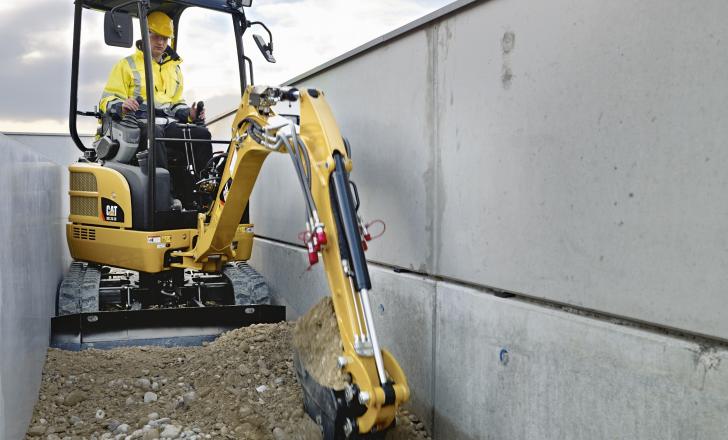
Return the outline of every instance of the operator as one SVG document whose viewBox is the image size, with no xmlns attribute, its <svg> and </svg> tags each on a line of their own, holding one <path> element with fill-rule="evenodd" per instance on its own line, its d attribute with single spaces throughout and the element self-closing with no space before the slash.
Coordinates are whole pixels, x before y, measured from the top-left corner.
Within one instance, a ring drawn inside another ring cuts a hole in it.
<svg viewBox="0 0 728 440">
<path fill-rule="evenodd" d="M 204 108 L 198 114 L 196 103 L 189 107 L 182 98 L 183 90 L 183 77 L 180 66 L 182 60 L 168 44 L 174 34 L 173 21 L 169 16 L 160 11 L 154 11 L 147 16 L 151 54 L 153 62 L 154 102 L 157 114 L 162 113 L 173 120 L 184 123 L 205 119 Z M 144 65 L 144 57 L 140 40 L 136 42 L 137 49 L 135 53 L 117 62 L 110 74 L 99 104 L 100 111 L 113 117 L 121 118 L 125 115 L 140 110 L 140 104 L 137 97 L 146 102 L 146 89 Z M 167 168 L 167 153 L 158 142 L 155 152 L 157 167 Z M 158 125 L 154 131 L 157 137 L 163 136 L 163 131 Z M 145 143 L 140 142 L 140 149 L 145 149 Z"/>
</svg>

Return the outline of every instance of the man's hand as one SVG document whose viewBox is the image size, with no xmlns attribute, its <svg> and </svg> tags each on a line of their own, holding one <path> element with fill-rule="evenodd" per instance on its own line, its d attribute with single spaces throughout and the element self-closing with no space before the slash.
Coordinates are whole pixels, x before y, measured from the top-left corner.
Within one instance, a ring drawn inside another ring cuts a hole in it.
<svg viewBox="0 0 728 440">
<path fill-rule="evenodd" d="M 122 104 L 122 108 L 124 112 L 134 112 L 138 110 L 139 110 L 139 103 L 133 98 L 127 98 Z"/>
<path fill-rule="evenodd" d="M 189 118 L 192 122 L 198 119 L 204 121 L 205 119 L 205 110 L 203 106 L 202 110 L 198 116 L 197 111 L 197 102 L 193 102 L 192 106 L 190 108 Z"/>
</svg>

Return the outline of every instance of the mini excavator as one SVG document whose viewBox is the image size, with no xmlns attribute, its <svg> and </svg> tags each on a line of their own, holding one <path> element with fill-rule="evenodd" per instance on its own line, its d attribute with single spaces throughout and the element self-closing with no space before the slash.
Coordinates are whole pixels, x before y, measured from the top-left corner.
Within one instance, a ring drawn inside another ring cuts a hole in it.
<svg viewBox="0 0 728 440">
<path fill-rule="evenodd" d="M 410 398 L 406 377 L 394 357 L 378 344 L 369 297 L 371 284 L 364 252 L 369 234 L 358 213 L 359 199 L 349 175 L 352 168 L 350 144 L 343 138 L 322 90 L 254 85 L 252 60 L 244 55 L 242 37 L 249 27 L 260 24 L 269 34 L 269 43 L 258 34 L 253 37 L 266 60 L 273 63 L 272 34 L 263 23 L 247 21 L 245 12 L 253 0 L 75 0 L 75 9 L 69 126 L 71 136 L 84 156 L 70 167 L 70 213 L 66 231 L 73 263 L 60 285 L 57 297 L 57 316 L 52 319 L 52 346 L 69 349 L 104 348 L 122 345 L 189 345 L 242 325 L 284 321 L 285 308 L 271 304 L 264 278 L 245 262 L 251 257 L 254 233 L 248 218 L 247 204 L 263 162 L 271 152 L 289 155 L 300 186 L 307 213 L 305 240 L 310 265 L 323 261 L 343 346 L 338 365 L 349 380 L 344 390 L 331 389 L 315 381 L 295 354 L 294 363 L 303 389 L 305 410 L 320 426 L 325 439 L 381 437 L 394 424 L 396 409 Z M 193 6 L 228 14 L 233 20 L 242 98 L 233 121 L 231 140 L 213 140 L 203 124 L 178 124 L 170 131 L 146 130 L 146 136 L 139 136 L 139 126 L 155 127 L 168 123 L 155 112 L 147 13 L 161 9 L 174 20 L 176 34 L 181 13 Z M 139 19 L 145 63 L 146 112 L 115 121 L 96 111 L 78 111 L 77 100 L 81 23 L 83 8 L 105 12 L 105 40 L 108 45 L 132 47 L 133 19 Z M 93 147 L 87 147 L 77 133 L 78 115 L 99 118 L 103 122 Z M 289 117 L 276 114 L 276 103 L 297 101 L 301 116 Z M 156 167 L 155 145 L 164 145 L 170 153 L 169 169 Z M 225 150 L 211 153 L 213 143 L 227 145 Z"/>
</svg>

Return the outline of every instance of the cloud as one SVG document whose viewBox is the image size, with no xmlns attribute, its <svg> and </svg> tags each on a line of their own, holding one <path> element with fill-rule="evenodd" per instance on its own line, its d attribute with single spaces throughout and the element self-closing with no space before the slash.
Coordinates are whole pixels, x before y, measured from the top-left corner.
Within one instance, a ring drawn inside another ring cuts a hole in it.
<svg viewBox="0 0 728 440">
<path fill-rule="evenodd" d="M 245 53 L 254 60 L 256 83 L 278 84 L 419 17 L 449 2 L 445 0 L 371 0 L 366 2 L 351 0 L 255 0 L 253 8 L 248 9 L 248 19 L 264 21 L 274 34 L 274 53 L 279 63 L 269 65 L 260 54 L 252 39 L 252 33 L 266 34 L 259 26 L 248 29 L 244 37 Z M 3 104 L 0 108 L 0 130 L 66 131 L 70 80 L 73 3 L 54 0 L 31 1 L 0 5 L 0 39 L 3 43 L 4 68 L 0 70 L 0 82 L 3 86 Z M 208 117 L 233 108 L 239 98 L 239 85 L 234 37 L 229 16 L 211 11 L 190 8 L 183 14 L 180 24 L 179 52 L 184 60 L 185 94 L 188 101 L 205 99 Z M 97 103 L 109 72 L 114 63 L 130 53 L 130 49 L 110 48 L 103 43 L 103 14 L 84 10 L 78 101 L 78 109 L 91 110 Z M 79 131 L 92 132 L 96 124 L 92 118 L 79 118 Z"/>
</svg>

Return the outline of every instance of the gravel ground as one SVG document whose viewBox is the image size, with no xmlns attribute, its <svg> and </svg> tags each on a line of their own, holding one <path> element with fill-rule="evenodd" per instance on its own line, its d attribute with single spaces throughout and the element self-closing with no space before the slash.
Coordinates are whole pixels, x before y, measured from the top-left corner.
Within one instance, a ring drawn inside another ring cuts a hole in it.
<svg viewBox="0 0 728 440">
<path fill-rule="evenodd" d="M 256 325 L 231 331 L 206 346 L 179 348 L 141 347 L 75 352 L 49 349 L 42 379 L 41 389 L 26 439 L 66 440 L 97 439 L 231 439 L 320 440 L 321 436 L 318 426 L 304 413 L 301 388 L 297 381 L 292 359 L 292 336 L 296 324 L 291 322 L 268 325 Z M 398 417 L 398 426 L 388 435 L 388 439 L 428 439 L 423 424 L 415 415 L 402 411 Z M 315 331 L 319 326 L 301 326 Z M 315 319 L 321 320 L 320 312 Z"/>
</svg>

